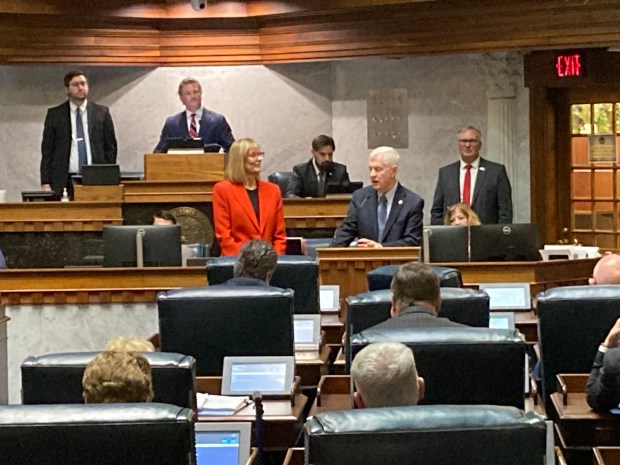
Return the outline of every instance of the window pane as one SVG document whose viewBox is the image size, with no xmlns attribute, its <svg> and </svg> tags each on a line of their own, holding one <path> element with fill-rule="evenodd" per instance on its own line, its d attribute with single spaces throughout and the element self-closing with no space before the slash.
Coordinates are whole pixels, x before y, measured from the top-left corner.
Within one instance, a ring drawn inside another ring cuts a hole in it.
<svg viewBox="0 0 620 465">
<path fill-rule="evenodd" d="M 591 170 L 575 170 L 572 174 L 572 197 L 575 199 L 591 199 L 592 195 L 591 188 Z"/>
<path fill-rule="evenodd" d="M 572 134 L 590 134 L 591 130 L 590 117 L 591 113 L 589 104 L 576 104 L 571 106 L 571 114 Z"/>
<path fill-rule="evenodd" d="M 611 249 L 615 247 L 615 236 L 610 234 L 597 234 L 596 237 L 596 246 L 604 248 L 609 248 Z"/>
<path fill-rule="evenodd" d="M 597 202 L 595 205 L 595 216 L 594 214 L 595 222 L 594 228 L 598 231 L 607 231 L 614 232 L 614 207 L 612 202 Z"/>
<path fill-rule="evenodd" d="M 572 145 L 572 162 L 574 166 L 584 165 L 588 165 L 588 137 L 572 137 L 571 143 Z"/>
<path fill-rule="evenodd" d="M 592 202 L 573 202 L 573 229 L 578 230 L 593 230 L 592 211 Z"/>
<path fill-rule="evenodd" d="M 594 191 L 596 199 L 613 199 L 613 170 L 603 170 L 599 169 L 594 172 L 595 179 L 594 180 Z"/>
<path fill-rule="evenodd" d="M 612 114 L 613 104 L 609 103 L 600 103 L 593 105 L 594 119 L 594 129 L 596 134 L 608 133 L 612 133 L 612 121 L 613 123 Z"/>
</svg>

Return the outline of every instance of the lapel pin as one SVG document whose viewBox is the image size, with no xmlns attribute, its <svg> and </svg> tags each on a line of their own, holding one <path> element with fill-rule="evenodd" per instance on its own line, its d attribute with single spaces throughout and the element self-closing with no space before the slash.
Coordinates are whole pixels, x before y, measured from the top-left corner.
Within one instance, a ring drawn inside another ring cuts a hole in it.
<svg viewBox="0 0 620 465">
<path fill-rule="evenodd" d="M 398 201 L 398 204 L 401 205 L 403 204 L 403 200 L 402 199 Z"/>
<path fill-rule="evenodd" d="M 480 167 L 479 170 L 481 171 L 485 171 L 485 167 Z"/>
</svg>

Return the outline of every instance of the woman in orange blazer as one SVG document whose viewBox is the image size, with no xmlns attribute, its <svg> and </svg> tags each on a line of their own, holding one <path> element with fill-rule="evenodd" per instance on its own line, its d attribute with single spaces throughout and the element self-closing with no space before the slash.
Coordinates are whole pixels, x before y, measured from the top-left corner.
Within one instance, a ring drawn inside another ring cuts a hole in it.
<svg viewBox="0 0 620 465">
<path fill-rule="evenodd" d="M 258 143 L 252 139 L 246 138 L 235 141 L 230 148 L 224 174 L 224 180 L 215 185 L 213 191 L 213 210 L 216 234 L 221 248 L 221 255 L 237 255 L 242 245 L 252 239 L 261 239 L 271 242 L 277 254 L 284 255 L 286 248 L 286 234 L 280 189 L 277 185 L 260 180 L 261 163 L 264 155 Z"/>
</svg>

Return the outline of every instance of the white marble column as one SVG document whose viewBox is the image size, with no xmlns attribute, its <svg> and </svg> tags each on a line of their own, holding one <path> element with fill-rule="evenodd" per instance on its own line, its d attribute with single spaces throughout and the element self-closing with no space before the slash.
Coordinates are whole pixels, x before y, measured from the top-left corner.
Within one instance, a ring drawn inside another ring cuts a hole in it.
<svg viewBox="0 0 620 465">
<path fill-rule="evenodd" d="M 487 84 L 487 131 L 483 138 L 486 147 L 483 151 L 485 157 L 491 160 L 505 165 L 512 187 L 513 209 L 513 222 L 529 222 L 529 194 L 522 192 L 524 185 L 529 187 L 529 179 L 521 179 L 523 172 L 518 165 L 529 164 L 529 160 L 519 155 L 517 135 L 517 89 L 521 87 L 522 75 L 521 56 L 510 53 L 481 54 L 479 62 L 480 67 Z M 528 205 L 520 205 L 525 201 Z M 529 174 L 529 167 L 525 172 Z"/>
</svg>

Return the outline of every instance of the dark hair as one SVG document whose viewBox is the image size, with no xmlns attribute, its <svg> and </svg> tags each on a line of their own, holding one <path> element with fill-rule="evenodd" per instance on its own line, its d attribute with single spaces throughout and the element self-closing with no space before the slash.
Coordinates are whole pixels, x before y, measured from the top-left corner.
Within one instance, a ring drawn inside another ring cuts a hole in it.
<svg viewBox="0 0 620 465">
<path fill-rule="evenodd" d="M 312 149 L 317 151 L 326 146 L 331 146 L 334 151 L 336 150 L 335 145 L 335 143 L 332 137 L 325 135 L 320 135 L 316 137 L 315 137 L 312 142 Z"/>
<path fill-rule="evenodd" d="M 407 306 L 413 305 L 418 302 L 431 302 L 437 305 L 440 303 L 440 292 L 439 279 L 431 267 L 423 264 L 413 262 L 409 262 L 399 267 L 392 280 L 391 285 L 391 290 L 398 307 L 403 308 Z"/>
<path fill-rule="evenodd" d="M 171 223 L 173 224 L 177 224 L 176 218 L 174 216 L 170 211 L 166 210 L 159 210 L 152 216 L 155 218 L 161 218 L 165 220 L 173 222 Z"/>
<path fill-rule="evenodd" d="M 77 70 L 73 70 L 69 72 L 64 76 L 64 87 L 68 87 L 72 79 L 79 76 L 84 76 L 87 81 L 88 81 L 88 79 L 86 75 L 83 71 Z"/>
<path fill-rule="evenodd" d="M 262 240 L 254 239 L 243 245 L 235 262 L 233 273 L 234 277 L 247 277 L 259 279 L 267 281 L 273 273 L 277 264 L 277 255 L 271 243 Z"/>
</svg>

